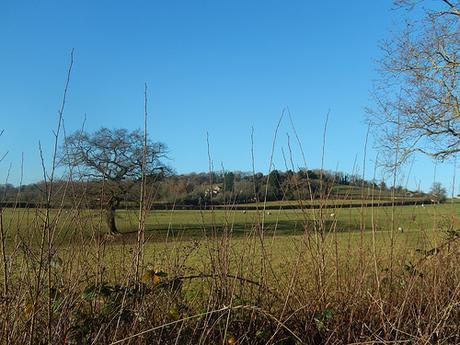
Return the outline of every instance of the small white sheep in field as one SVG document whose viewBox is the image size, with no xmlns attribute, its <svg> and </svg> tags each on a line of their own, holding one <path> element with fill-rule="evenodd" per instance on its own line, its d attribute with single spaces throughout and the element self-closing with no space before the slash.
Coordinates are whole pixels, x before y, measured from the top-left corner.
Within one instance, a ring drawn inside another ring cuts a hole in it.
<svg viewBox="0 0 460 345">
<path fill-rule="evenodd" d="M 271 215 L 271 212 L 267 211 L 269 212 L 266 212 L 267 215 Z"/>
<path fill-rule="evenodd" d="M 398 227 L 398 231 L 402 233 L 404 232 L 403 228 L 402 227 Z"/>
</svg>

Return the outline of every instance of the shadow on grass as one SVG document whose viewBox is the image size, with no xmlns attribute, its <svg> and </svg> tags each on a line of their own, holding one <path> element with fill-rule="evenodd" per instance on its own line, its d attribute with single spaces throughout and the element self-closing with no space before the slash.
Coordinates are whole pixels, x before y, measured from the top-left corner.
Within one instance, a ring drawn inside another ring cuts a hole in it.
<svg viewBox="0 0 460 345">
<path fill-rule="evenodd" d="M 189 224 L 178 227 L 158 226 L 152 226 L 147 228 L 145 232 L 145 237 L 147 241 L 161 242 L 167 239 L 186 240 L 203 238 L 204 235 L 209 236 L 218 236 L 226 232 L 233 237 L 243 237 L 262 229 L 262 224 L 240 223 L 226 225 L 222 224 L 209 225 L 197 224 Z M 264 233 L 271 235 L 275 233 L 281 236 L 300 235 L 307 231 L 315 231 L 321 228 L 320 224 L 312 221 L 288 220 L 284 221 L 268 221 L 264 222 L 263 229 Z M 337 222 L 330 220 L 325 220 L 323 227 L 326 232 L 336 231 L 341 232 L 355 231 L 359 229 L 359 225 L 342 222 Z M 120 237 L 116 237 L 114 241 L 129 242 L 135 242 L 137 239 L 137 230 L 131 231 L 123 231 Z"/>
</svg>

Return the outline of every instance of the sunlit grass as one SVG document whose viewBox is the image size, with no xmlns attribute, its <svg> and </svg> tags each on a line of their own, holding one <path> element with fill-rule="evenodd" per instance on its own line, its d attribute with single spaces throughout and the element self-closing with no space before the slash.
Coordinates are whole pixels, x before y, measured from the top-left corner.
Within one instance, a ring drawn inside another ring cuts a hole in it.
<svg viewBox="0 0 460 345">
<path fill-rule="evenodd" d="M 415 231 L 421 232 L 443 228 L 448 224 L 459 224 L 457 219 L 460 214 L 460 203 L 451 204 L 406 206 L 394 207 L 394 225 L 391 221 L 392 207 L 341 208 L 313 209 L 286 209 L 262 211 L 222 210 L 214 210 L 198 211 L 194 210 L 148 211 L 145 229 L 150 240 L 164 240 L 167 236 L 200 237 L 205 233 L 213 230 L 219 232 L 225 229 L 235 235 L 243 236 L 251 232 L 254 224 L 262 224 L 266 232 L 290 235 L 298 235 L 314 228 L 314 224 L 323 219 L 326 231 L 346 232 L 363 230 L 368 233 L 373 227 L 378 231 L 393 231 L 408 233 Z M 51 219 L 57 219 L 56 231 L 62 245 L 69 239 L 88 238 L 97 234 L 105 234 L 106 228 L 103 211 L 85 209 L 51 210 Z M 43 216 L 42 211 L 35 209 L 4 209 L 4 226 L 7 233 L 7 242 L 13 241 L 16 236 L 41 236 L 40 222 Z M 138 229 L 138 212 L 134 210 L 118 210 L 116 218 L 120 233 L 135 233 Z"/>
</svg>

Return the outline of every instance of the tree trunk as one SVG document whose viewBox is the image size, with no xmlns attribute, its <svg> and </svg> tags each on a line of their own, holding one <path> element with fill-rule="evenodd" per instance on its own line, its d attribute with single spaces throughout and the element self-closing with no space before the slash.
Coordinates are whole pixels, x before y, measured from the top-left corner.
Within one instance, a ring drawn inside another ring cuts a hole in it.
<svg viewBox="0 0 460 345">
<path fill-rule="evenodd" d="M 106 210 L 106 220 L 110 234 L 118 234 L 119 232 L 116 226 L 115 217 L 116 206 L 115 205 L 111 205 L 109 204 Z"/>
</svg>

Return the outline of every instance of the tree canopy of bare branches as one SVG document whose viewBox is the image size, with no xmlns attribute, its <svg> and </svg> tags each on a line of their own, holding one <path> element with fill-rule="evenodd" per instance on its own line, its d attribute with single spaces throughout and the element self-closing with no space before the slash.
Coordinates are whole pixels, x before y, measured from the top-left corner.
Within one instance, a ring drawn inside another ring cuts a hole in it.
<svg viewBox="0 0 460 345">
<path fill-rule="evenodd" d="M 422 17 L 408 18 L 404 29 L 382 45 L 383 57 L 379 64 L 380 77 L 376 83 L 373 93 L 376 105 L 371 111 L 371 119 L 374 123 L 382 147 L 391 151 L 398 150 L 400 159 L 403 160 L 416 150 L 434 158 L 443 160 L 453 156 L 460 151 L 460 122 L 458 81 L 460 65 L 460 1 L 439 0 L 435 2 L 408 0 L 399 0 L 395 4 L 406 9 L 408 16 L 417 8 L 423 12 Z M 425 4 L 434 6 L 430 9 L 424 8 Z"/>
<path fill-rule="evenodd" d="M 111 233 L 118 232 L 115 221 L 115 211 L 129 190 L 141 179 L 142 175 L 147 176 L 155 174 L 167 168 L 163 162 L 168 152 L 164 143 L 154 142 L 145 138 L 143 133 L 139 130 L 131 131 L 124 129 L 114 129 L 102 128 L 93 133 L 82 131 L 77 131 L 65 138 L 62 150 L 62 162 L 71 168 L 72 173 L 91 180 L 104 181 L 104 191 L 102 200 L 107 212 L 107 224 Z"/>
</svg>

